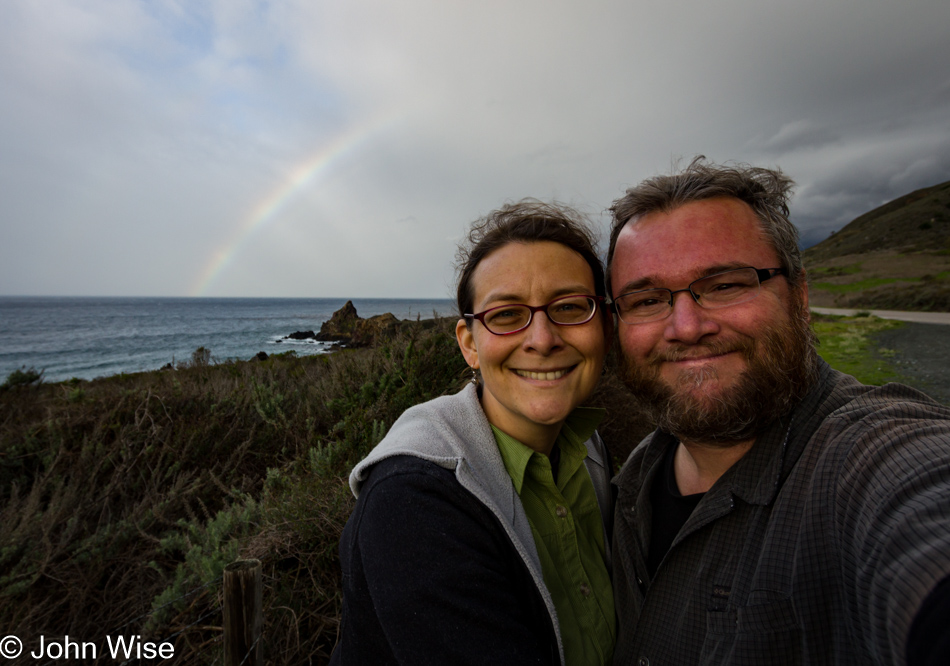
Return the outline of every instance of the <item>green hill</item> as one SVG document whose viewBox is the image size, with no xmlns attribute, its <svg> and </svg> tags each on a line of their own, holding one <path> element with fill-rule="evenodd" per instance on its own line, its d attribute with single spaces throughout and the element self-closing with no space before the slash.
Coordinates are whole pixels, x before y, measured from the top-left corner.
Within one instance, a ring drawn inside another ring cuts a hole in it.
<svg viewBox="0 0 950 666">
<path fill-rule="evenodd" d="M 803 255 L 809 279 L 811 305 L 834 307 L 928 311 L 950 311 L 950 181 L 912 192 L 860 216 L 824 241 L 806 250 Z"/>
</svg>

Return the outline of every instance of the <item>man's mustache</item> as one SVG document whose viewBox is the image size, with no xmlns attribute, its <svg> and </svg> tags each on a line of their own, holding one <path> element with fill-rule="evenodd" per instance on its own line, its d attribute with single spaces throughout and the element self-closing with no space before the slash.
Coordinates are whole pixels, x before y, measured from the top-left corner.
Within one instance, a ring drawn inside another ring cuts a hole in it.
<svg viewBox="0 0 950 666">
<path fill-rule="evenodd" d="M 706 358 L 736 352 L 742 353 L 746 358 L 751 358 L 755 351 L 755 341 L 750 339 L 736 339 L 732 340 L 716 340 L 690 345 L 677 344 L 651 353 L 646 360 L 646 365 L 658 365 L 665 362 L 673 362 Z"/>
</svg>

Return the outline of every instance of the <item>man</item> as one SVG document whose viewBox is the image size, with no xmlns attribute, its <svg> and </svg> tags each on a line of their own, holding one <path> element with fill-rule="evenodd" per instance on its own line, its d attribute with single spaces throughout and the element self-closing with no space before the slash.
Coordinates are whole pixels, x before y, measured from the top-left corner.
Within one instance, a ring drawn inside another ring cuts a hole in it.
<svg viewBox="0 0 950 666">
<path fill-rule="evenodd" d="M 716 166 L 699 157 L 681 173 L 646 180 L 614 203 L 607 285 L 617 310 L 623 380 L 654 417 L 659 427 L 635 449 L 614 481 L 618 489 L 613 568 L 619 632 L 614 664 L 660 665 L 721 664 L 950 664 L 950 409 L 903 385 L 871 387 L 833 370 L 817 356 L 809 323 L 807 286 L 795 229 L 788 219 L 787 201 L 792 182 L 778 171 L 740 166 Z"/>
</svg>

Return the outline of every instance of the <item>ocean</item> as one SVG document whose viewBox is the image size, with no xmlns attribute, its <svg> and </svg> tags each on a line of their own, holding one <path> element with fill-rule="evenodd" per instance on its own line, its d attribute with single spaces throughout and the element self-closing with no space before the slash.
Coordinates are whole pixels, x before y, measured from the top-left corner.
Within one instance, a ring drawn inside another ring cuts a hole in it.
<svg viewBox="0 0 950 666">
<path fill-rule="evenodd" d="M 261 351 L 271 354 L 293 350 L 299 355 L 326 353 L 329 342 L 278 340 L 296 331 L 318 330 L 348 299 L 49 297 L 0 297 L 0 384 L 13 371 L 26 367 L 44 371 L 43 381 L 63 381 L 74 377 L 84 379 L 158 369 L 169 363 L 188 361 L 199 346 L 210 350 L 213 361 L 247 360 Z M 388 312 L 400 319 L 429 318 L 454 314 L 454 302 L 446 299 L 350 299 L 363 319 Z"/>
</svg>

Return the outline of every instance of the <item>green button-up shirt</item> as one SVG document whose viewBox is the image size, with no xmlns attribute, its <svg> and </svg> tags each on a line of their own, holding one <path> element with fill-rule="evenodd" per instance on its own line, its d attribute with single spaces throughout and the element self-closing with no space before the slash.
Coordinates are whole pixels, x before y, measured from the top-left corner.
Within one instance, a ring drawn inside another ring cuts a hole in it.
<svg viewBox="0 0 950 666">
<path fill-rule="evenodd" d="M 567 666 L 590 666 L 610 664 L 616 637 L 614 605 L 611 581 L 606 567 L 602 520 L 593 485 L 584 463 L 587 453 L 584 443 L 592 435 L 603 416 L 603 410 L 577 407 L 566 420 L 556 441 L 561 453 L 556 484 L 548 457 L 533 450 L 493 426 L 493 432 L 506 468 L 520 497 L 530 523 L 541 564 L 543 578 L 553 600 L 558 619 Z"/>
</svg>

